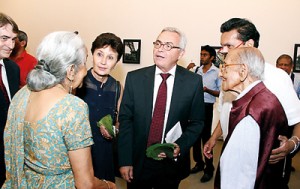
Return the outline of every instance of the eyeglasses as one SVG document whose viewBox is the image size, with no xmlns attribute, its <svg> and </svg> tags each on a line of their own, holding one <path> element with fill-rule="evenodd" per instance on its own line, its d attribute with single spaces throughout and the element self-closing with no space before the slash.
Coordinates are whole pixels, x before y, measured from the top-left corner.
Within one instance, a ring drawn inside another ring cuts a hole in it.
<svg viewBox="0 0 300 189">
<path fill-rule="evenodd" d="M 169 51 L 174 48 L 181 49 L 180 47 L 174 46 L 169 42 L 163 43 L 159 41 L 155 41 L 154 43 L 153 41 L 154 48 L 159 49 L 162 45 L 163 47 L 166 51 Z"/>
<path fill-rule="evenodd" d="M 224 64 L 225 59 L 228 53 L 229 52 L 221 52 L 224 48 L 225 47 L 221 47 L 218 51 L 217 54 L 217 58 L 220 63 L 220 64 Z M 241 43 L 236 46 L 230 45 L 224 45 L 230 50 L 232 50 L 240 47 L 240 46 L 245 44 L 246 43 L 242 41 Z"/>
<path fill-rule="evenodd" d="M 219 68 L 220 68 L 221 73 L 223 73 L 227 72 L 227 67 L 239 65 L 243 65 L 241 64 L 236 63 L 234 64 L 228 64 L 225 62 L 221 64 L 220 64 Z"/>
</svg>

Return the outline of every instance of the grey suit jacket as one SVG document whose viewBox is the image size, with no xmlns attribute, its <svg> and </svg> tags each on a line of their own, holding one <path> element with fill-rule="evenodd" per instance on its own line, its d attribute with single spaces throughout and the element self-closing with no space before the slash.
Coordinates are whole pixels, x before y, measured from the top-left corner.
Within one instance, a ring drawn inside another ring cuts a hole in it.
<svg viewBox="0 0 300 189">
<path fill-rule="evenodd" d="M 120 109 L 119 119 L 120 125 L 120 131 L 118 140 L 119 158 L 119 166 L 134 166 L 134 177 L 138 178 L 142 170 L 147 145 L 147 141 L 152 117 L 154 81 L 155 66 L 148 67 L 133 71 L 127 74 L 123 97 Z M 183 170 L 178 173 L 180 178 L 184 178 L 189 175 L 190 164 L 189 151 L 201 132 L 204 126 L 204 110 L 203 87 L 201 76 L 193 73 L 180 66 L 177 66 L 176 70 L 171 102 L 165 133 L 166 133 L 178 122 L 180 122 L 183 132 L 182 136 L 175 142 L 180 146 L 181 154 L 177 161 L 178 165 Z"/>
</svg>

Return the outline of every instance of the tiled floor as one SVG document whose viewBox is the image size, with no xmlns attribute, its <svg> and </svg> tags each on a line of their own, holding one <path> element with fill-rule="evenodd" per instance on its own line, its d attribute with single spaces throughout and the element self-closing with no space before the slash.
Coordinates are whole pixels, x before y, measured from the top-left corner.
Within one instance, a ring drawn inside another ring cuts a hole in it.
<svg viewBox="0 0 300 189">
<path fill-rule="evenodd" d="M 188 178 L 184 179 L 181 183 L 179 189 L 213 189 L 213 179 L 210 181 L 206 183 L 201 183 L 200 180 L 204 172 L 200 172 L 195 174 L 191 174 Z M 293 165 L 297 171 L 293 172 L 292 172 L 290 181 L 289 186 L 290 189 L 299 189 L 300 187 L 300 151 L 293 159 Z M 215 155 L 214 162 L 215 167 L 217 167 L 218 162 L 220 153 L 220 148 L 223 142 L 219 141 L 214 151 Z M 117 181 L 116 181 L 118 189 L 126 189 L 126 184 L 122 179 L 118 178 L 117 177 Z M 195 162 L 192 162 L 192 166 L 194 166 Z"/>
</svg>

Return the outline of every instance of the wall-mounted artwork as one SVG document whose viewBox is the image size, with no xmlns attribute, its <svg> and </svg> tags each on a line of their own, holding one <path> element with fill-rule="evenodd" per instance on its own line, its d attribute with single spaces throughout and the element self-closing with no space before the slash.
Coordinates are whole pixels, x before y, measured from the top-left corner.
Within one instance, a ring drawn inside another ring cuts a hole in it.
<svg viewBox="0 0 300 189">
<path fill-rule="evenodd" d="M 294 70 L 292 71 L 296 72 L 300 72 L 300 44 L 295 44 L 294 49 L 294 57 L 293 62 L 294 60 Z"/>
<path fill-rule="evenodd" d="M 139 39 L 124 39 L 123 41 L 124 45 L 123 62 L 123 63 L 138 64 L 140 63 L 141 44 L 141 40 Z"/>
<path fill-rule="evenodd" d="M 224 62 L 222 55 L 220 55 L 219 51 L 221 48 L 221 46 L 210 46 L 215 49 L 216 53 L 216 58 L 214 64 L 215 66 L 219 68 L 219 66 L 222 62 L 223 60 Z"/>
</svg>

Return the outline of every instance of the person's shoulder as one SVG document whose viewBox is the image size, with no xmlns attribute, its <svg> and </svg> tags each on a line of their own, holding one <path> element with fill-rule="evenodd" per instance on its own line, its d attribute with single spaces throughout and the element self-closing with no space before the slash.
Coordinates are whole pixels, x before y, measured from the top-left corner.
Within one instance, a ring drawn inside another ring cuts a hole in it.
<svg viewBox="0 0 300 189">
<path fill-rule="evenodd" d="M 277 68 L 276 66 L 266 62 L 265 64 L 264 71 L 266 73 L 270 73 L 268 72 L 275 74 L 283 75 L 287 75 L 286 72 L 281 69 Z"/>
<path fill-rule="evenodd" d="M 178 69 L 176 71 L 182 74 L 185 74 L 191 77 L 195 77 L 196 75 L 196 78 L 198 74 L 195 73 L 190 71 L 183 67 L 179 65 L 178 64 L 176 69 Z"/>
<path fill-rule="evenodd" d="M 69 102 L 67 102 L 76 106 L 83 107 L 83 108 L 87 107 L 87 104 L 80 98 L 74 95 L 70 94 L 68 94 L 67 99 Z"/>
<path fill-rule="evenodd" d="M 114 83 L 118 80 L 117 79 L 110 75 L 109 75 L 108 80 L 110 83 Z"/>
<path fill-rule="evenodd" d="M 300 73 L 297 73 L 293 72 L 295 77 L 295 79 L 296 79 L 300 80 Z"/>
<path fill-rule="evenodd" d="M 214 64 L 212 64 L 211 69 L 218 72 L 219 70 L 218 66 L 217 68 Z"/>
<path fill-rule="evenodd" d="M 254 92 L 252 92 L 252 96 L 253 94 L 251 101 L 252 105 L 254 103 L 260 104 L 262 102 L 266 101 L 270 102 L 274 102 L 274 101 L 279 103 L 279 102 L 275 94 L 271 92 L 263 82 L 260 82 L 254 86 L 250 91 L 253 91 L 254 89 Z M 260 109 L 266 108 L 270 108 L 266 106 L 267 107 L 263 107 Z M 258 106 L 254 106 L 255 109 Z"/>
<path fill-rule="evenodd" d="M 3 62 L 5 66 L 5 69 L 12 71 L 10 72 L 16 72 L 14 73 L 20 72 L 20 68 L 17 63 L 16 64 L 13 60 L 6 58 L 2 60 L 4 61 Z"/>
<path fill-rule="evenodd" d="M 177 65 L 176 72 L 176 73 L 175 77 L 179 76 L 180 77 L 185 79 L 183 80 L 192 81 L 196 81 L 201 80 L 202 76 L 196 73 L 194 73 L 188 70 L 181 66 Z"/>
<path fill-rule="evenodd" d="M 12 99 L 11 104 L 13 105 L 17 103 L 19 104 L 20 103 L 24 103 L 29 96 L 30 95 L 30 91 L 27 86 L 26 84 L 25 86 L 24 86 L 19 90 L 18 90 Z"/>
<path fill-rule="evenodd" d="M 25 86 L 24 86 L 18 90 L 19 91 L 15 94 L 14 98 L 16 96 L 22 96 L 30 93 L 30 91 L 27 86 L 26 84 Z"/>
<path fill-rule="evenodd" d="M 140 77 L 142 75 L 155 73 L 155 65 L 151 66 L 141 68 L 128 72 L 127 76 L 134 77 Z"/>
<path fill-rule="evenodd" d="M 219 78 L 220 80 L 219 73 L 219 68 L 217 67 L 213 64 L 212 65 L 207 72 L 210 76 L 210 77 Z"/>
<path fill-rule="evenodd" d="M 288 74 L 283 70 L 276 67 L 276 66 L 269 63 L 265 63 L 264 76 L 264 80 L 277 80 L 275 79 L 284 80 L 282 79 L 290 80 L 290 78 Z"/>
<path fill-rule="evenodd" d="M 30 60 L 32 62 L 37 62 L 37 61 L 36 57 L 35 57 L 27 52 L 28 51 L 25 51 L 26 57 L 26 59 Z"/>
<path fill-rule="evenodd" d="M 151 65 L 151 66 L 144 67 L 128 72 L 131 73 L 138 73 L 145 72 L 151 70 L 155 70 L 155 65 Z"/>
<path fill-rule="evenodd" d="M 8 58 L 4 58 L 6 59 L 3 59 L 3 64 L 4 62 L 5 67 L 16 67 L 14 68 L 18 67 L 18 68 L 20 67 L 16 64 L 18 63 L 16 63 L 12 60 Z"/>
</svg>

